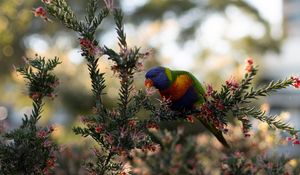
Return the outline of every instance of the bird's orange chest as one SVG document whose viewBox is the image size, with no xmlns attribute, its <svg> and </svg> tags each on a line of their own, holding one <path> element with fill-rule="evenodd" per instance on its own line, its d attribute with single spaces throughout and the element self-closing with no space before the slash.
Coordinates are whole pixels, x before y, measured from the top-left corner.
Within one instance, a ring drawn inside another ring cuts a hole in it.
<svg viewBox="0 0 300 175">
<path fill-rule="evenodd" d="M 170 87 L 162 91 L 160 91 L 160 95 L 163 97 L 172 101 L 174 101 L 178 100 L 185 95 L 186 91 L 191 87 L 193 83 L 191 78 L 187 75 L 181 75 L 177 76 L 175 81 L 174 81 Z"/>
</svg>

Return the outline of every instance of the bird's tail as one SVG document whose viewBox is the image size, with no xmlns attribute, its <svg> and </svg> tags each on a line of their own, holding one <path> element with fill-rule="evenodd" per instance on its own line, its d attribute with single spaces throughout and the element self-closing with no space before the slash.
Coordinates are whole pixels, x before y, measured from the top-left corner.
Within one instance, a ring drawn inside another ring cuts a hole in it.
<svg viewBox="0 0 300 175">
<path fill-rule="evenodd" d="M 198 118 L 203 125 L 212 133 L 213 133 L 213 134 L 224 147 L 229 148 L 230 148 L 229 144 L 228 144 L 223 135 L 222 132 L 212 125 L 200 118 Z"/>
</svg>

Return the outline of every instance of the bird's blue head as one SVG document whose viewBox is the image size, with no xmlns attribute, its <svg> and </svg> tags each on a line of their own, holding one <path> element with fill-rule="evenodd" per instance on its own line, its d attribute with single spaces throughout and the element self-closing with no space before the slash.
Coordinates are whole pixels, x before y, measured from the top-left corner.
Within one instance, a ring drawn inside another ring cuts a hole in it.
<svg viewBox="0 0 300 175">
<path fill-rule="evenodd" d="M 146 80 L 145 81 L 145 85 L 146 87 L 150 87 L 153 86 L 159 90 L 163 90 L 168 88 L 169 87 L 171 83 L 170 79 L 167 74 L 168 71 L 170 75 L 171 73 L 170 69 L 163 67 L 155 67 L 153 68 L 152 68 L 147 72 L 145 76 Z"/>
</svg>

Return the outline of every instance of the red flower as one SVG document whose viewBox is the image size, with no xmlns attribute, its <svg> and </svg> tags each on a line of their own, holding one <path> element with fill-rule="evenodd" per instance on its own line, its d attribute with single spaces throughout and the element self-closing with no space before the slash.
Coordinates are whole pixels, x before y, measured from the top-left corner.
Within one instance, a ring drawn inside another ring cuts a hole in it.
<svg viewBox="0 0 300 175">
<path fill-rule="evenodd" d="M 234 77 L 231 77 L 230 79 L 226 81 L 226 84 L 229 89 L 233 91 L 234 91 L 239 88 L 239 85 L 237 81 Z"/>
<path fill-rule="evenodd" d="M 148 145 L 148 150 L 152 152 L 155 152 L 157 148 L 156 147 L 155 145 Z"/>
<path fill-rule="evenodd" d="M 222 100 L 216 100 L 215 105 L 215 107 L 219 110 L 224 110 L 225 107 L 224 106 L 221 101 Z"/>
<path fill-rule="evenodd" d="M 252 60 L 254 59 L 250 57 L 246 59 L 246 63 L 249 65 L 253 65 L 254 61 Z"/>
<path fill-rule="evenodd" d="M 34 100 L 35 101 L 37 101 L 41 96 L 42 95 L 38 92 L 31 92 L 30 94 L 30 98 Z"/>
<path fill-rule="evenodd" d="M 192 115 L 188 115 L 186 118 L 188 122 L 193 123 L 194 123 L 194 120 Z"/>
<path fill-rule="evenodd" d="M 88 53 L 89 54 L 96 57 L 100 57 L 103 53 L 101 48 L 94 45 L 92 41 L 88 39 L 82 38 L 80 40 L 79 38 L 81 47 L 85 49 Z"/>
<path fill-rule="evenodd" d="M 147 145 L 145 145 L 142 149 L 143 152 L 148 151 L 155 152 L 157 148 L 155 145 L 151 144 Z"/>
<path fill-rule="evenodd" d="M 49 133 L 43 130 L 37 132 L 37 137 L 40 138 L 45 138 L 48 134 Z"/>
<path fill-rule="evenodd" d="M 89 48 L 93 46 L 92 42 L 91 41 L 87 39 L 81 38 L 80 41 L 80 45 L 84 48 Z"/>
<path fill-rule="evenodd" d="M 159 127 L 156 123 L 152 122 L 150 123 L 148 123 L 147 128 L 149 129 L 153 128 L 154 129 L 159 129 Z"/>
<path fill-rule="evenodd" d="M 295 140 L 291 143 L 295 145 L 300 145 L 300 140 Z"/>
<path fill-rule="evenodd" d="M 55 163 L 55 159 L 51 158 L 52 159 L 47 160 L 47 167 L 50 168 L 54 167 Z"/>
<path fill-rule="evenodd" d="M 206 87 L 206 92 L 205 96 L 209 97 L 210 96 L 211 96 L 214 90 L 213 89 L 212 85 L 208 84 Z"/>
<path fill-rule="evenodd" d="M 290 78 L 294 81 L 292 85 L 296 88 L 300 88 L 300 78 L 298 77 L 294 77 L 294 76 Z"/>
<path fill-rule="evenodd" d="M 253 58 L 250 57 L 246 59 L 246 66 L 245 70 L 248 72 L 251 72 L 253 68 L 253 62 L 254 64 Z"/>
<path fill-rule="evenodd" d="M 213 113 L 213 112 L 208 106 L 208 104 L 205 104 L 201 106 L 200 109 L 200 113 L 204 116 L 208 118 L 211 118 Z"/>
<path fill-rule="evenodd" d="M 128 123 L 131 128 L 134 128 L 136 126 L 137 122 L 134 120 L 129 120 Z"/>
<path fill-rule="evenodd" d="M 103 127 L 104 126 L 100 125 L 96 127 L 95 130 L 96 133 L 101 133 L 102 129 L 103 131 Z"/>
<path fill-rule="evenodd" d="M 40 17 L 46 21 L 50 21 L 48 17 L 47 18 L 47 13 L 45 9 L 42 7 L 38 7 L 35 9 L 33 9 L 33 14 L 34 12 L 35 17 Z"/>
<path fill-rule="evenodd" d="M 43 7 L 39 7 L 35 9 L 34 8 L 34 13 L 36 17 L 42 17 L 46 16 L 46 11 Z"/>
</svg>

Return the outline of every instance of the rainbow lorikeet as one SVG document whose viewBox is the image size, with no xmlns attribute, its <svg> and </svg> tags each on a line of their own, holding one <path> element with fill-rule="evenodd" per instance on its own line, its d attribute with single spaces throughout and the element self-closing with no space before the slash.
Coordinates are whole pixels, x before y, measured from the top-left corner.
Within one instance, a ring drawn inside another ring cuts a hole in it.
<svg viewBox="0 0 300 175">
<path fill-rule="evenodd" d="M 205 95 L 205 91 L 200 82 L 190 73 L 186 71 L 174 70 L 164 67 L 154 67 L 147 72 L 145 76 L 146 80 L 145 81 L 145 86 L 148 88 L 153 86 L 158 90 L 161 96 L 165 98 L 170 100 L 171 104 L 170 105 L 170 109 L 176 111 L 188 110 L 192 110 L 196 107 L 203 104 L 206 100 Z M 221 131 L 217 129 L 217 128 L 200 117 L 198 118 L 200 121 L 210 132 L 212 132 L 214 135 L 224 146 L 229 147 Z"/>
</svg>

